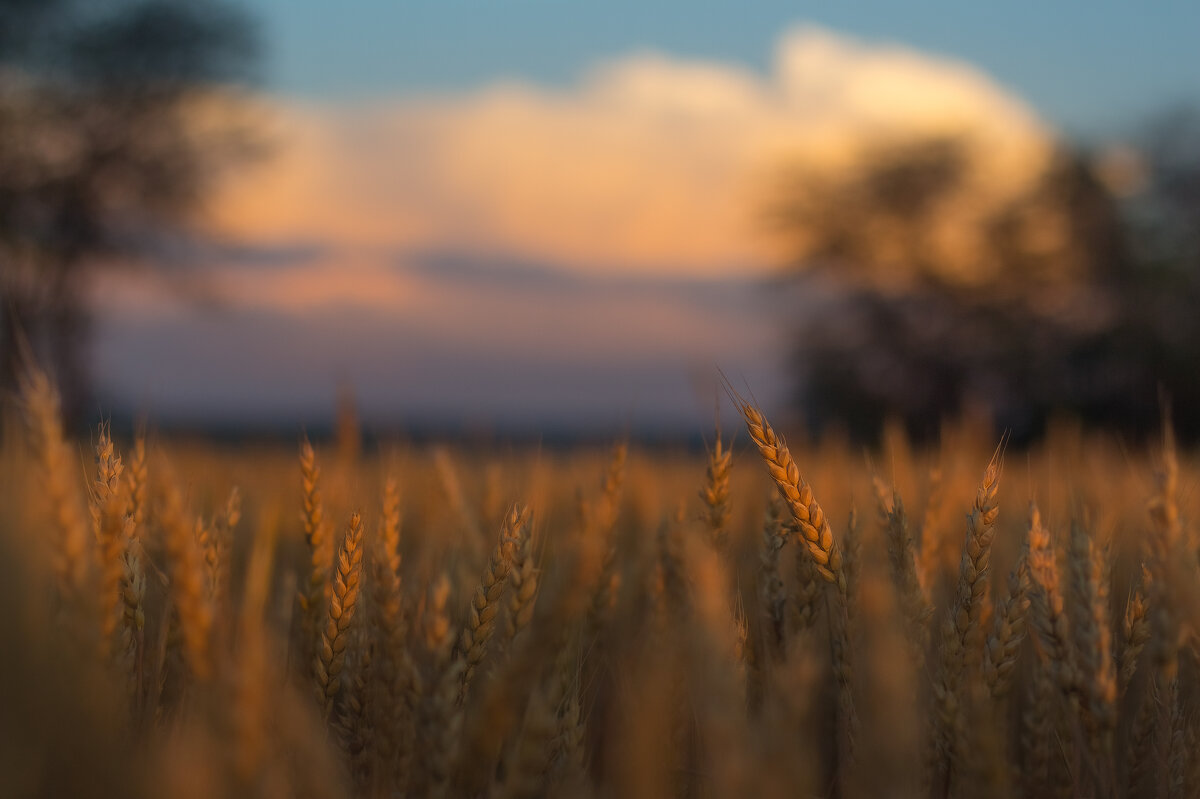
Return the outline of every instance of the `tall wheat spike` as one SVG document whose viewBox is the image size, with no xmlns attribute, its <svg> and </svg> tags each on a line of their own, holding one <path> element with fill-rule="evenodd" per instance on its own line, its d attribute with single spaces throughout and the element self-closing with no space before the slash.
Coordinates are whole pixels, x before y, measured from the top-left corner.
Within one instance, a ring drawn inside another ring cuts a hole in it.
<svg viewBox="0 0 1200 799">
<path fill-rule="evenodd" d="M 142 563 L 141 544 L 136 535 L 136 527 L 132 517 L 127 517 L 125 533 L 126 547 L 121 557 L 121 633 L 120 650 L 128 692 L 132 700 L 132 710 L 135 716 L 140 716 L 144 682 L 145 644 L 145 625 L 146 572 Z"/>
<path fill-rule="evenodd" d="M 45 506 L 51 519 L 54 536 L 51 552 L 60 594 L 68 613 L 77 613 L 90 606 L 92 580 L 94 572 L 92 548 L 78 493 L 72 477 L 76 472 L 63 433 L 59 396 L 48 376 L 39 369 L 32 368 L 21 376 L 20 397 L 31 438 Z"/>
<path fill-rule="evenodd" d="M 342 686 L 342 675 L 351 634 L 351 626 L 357 610 L 363 565 L 362 522 L 359 513 L 352 513 L 339 550 L 325 621 L 321 634 L 314 670 L 320 703 L 326 719 L 332 714 L 335 701 Z"/>
<path fill-rule="evenodd" d="M 140 536 L 142 526 L 145 521 L 149 483 L 146 439 L 144 431 L 139 431 L 135 436 L 133 448 L 133 454 L 127 474 L 127 480 L 130 503 L 129 512 Z"/>
<path fill-rule="evenodd" d="M 214 603 L 221 607 L 227 600 L 231 576 L 234 535 L 240 521 L 242 504 L 240 488 L 236 485 L 231 488 L 222 512 L 213 519 L 208 528 L 211 532 L 211 542 L 206 552 L 206 561 L 208 565 L 210 577 L 210 589 L 214 598 Z"/>
<path fill-rule="evenodd" d="M 121 649 L 128 690 L 133 702 L 132 710 L 135 716 L 140 716 L 144 684 L 145 662 L 145 624 L 146 570 L 143 562 L 142 533 L 145 521 L 148 486 L 148 471 L 145 435 L 139 431 L 134 440 L 132 461 L 127 472 L 126 491 L 129 498 L 128 514 L 125 520 L 123 548 L 121 556 L 121 577 L 120 588 L 122 604 L 121 621 Z"/>
<path fill-rule="evenodd" d="M 419 741 L 422 754 L 418 762 L 423 769 L 409 785 L 413 795 L 444 796 L 448 790 L 460 742 L 463 712 L 458 700 L 461 694 L 464 659 L 453 652 L 453 641 L 447 605 L 451 589 L 450 581 L 444 573 L 433 581 L 423 624 L 426 648 L 430 656 L 429 689 L 421 704 Z"/>
<path fill-rule="evenodd" d="M 116 645 L 115 635 L 122 613 L 122 589 L 123 559 L 128 531 L 126 522 L 128 501 L 121 478 L 123 466 L 106 424 L 101 424 L 97 432 L 96 455 L 97 471 L 90 499 L 93 529 L 98 547 L 102 627 L 101 631 L 105 647 Z"/>
<path fill-rule="evenodd" d="M 494 630 L 496 616 L 500 608 L 500 600 L 513 560 L 514 552 L 524 528 L 529 524 L 530 514 L 528 507 L 517 504 L 513 506 L 505 518 L 499 538 L 472 598 L 469 617 L 460 639 L 459 652 L 464 662 L 459 705 L 464 702 L 476 669 L 486 653 L 489 641 Z"/>
<path fill-rule="evenodd" d="M 598 548 L 602 555 L 601 573 L 589 614 L 589 625 L 592 635 L 601 626 L 613 608 L 620 586 L 621 577 L 617 565 L 617 547 L 614 539 L 615 527 L 618 518 L 629 445 L 623 440 L 614 445 L 606 473 L 600 502 L 593 512 L 586 514 L 584 521 L 585 535 L 594 536 L 600 539 Z"/>
<path fill-rule="evenodd" d="M 316 619 L 324 606 L 330 590 L 329 578 L 332 565 L 332 548 L 325 522 L 320 490 L 320 471 L 314 450 L 306 436 L 301 443 L 300 462 L 302 481 L 303 512 L 302 519 L 305 539 L 308 546 L 311 566 L 301 593 L 301 602 L 310 619 Z"/>
<path fill-rule="evenodd" d="M 264 615 L 269 597 L 277 528 L 273 520 L 259 525 L 253 540 L 246 572 L 236 633 L 240 667 L 230 671 L 232 699 L 229 710 L 234 738 L 235 772 L 248 791 L 264 770 L 272 768 L 269 755 L 273 743 L 270 738 L 269 723 L 273 693 L 271 684 L 272 670 L 270 665 L 271 639 Z"/>
<path fill-rule="evenodd" d="M 172 483 L 167 486 L 162 516 L 166 550 L 170 566 L 172 593 L 178 617 L 187 664 L 193 677 L 200 682 L 206 682 L 212 675 L 213 663 L 211 640 L 214 620 L 211 594 L 208 589 L 202 551 L 195 534 L 196 526 L 189 517 L 180 489 Z"/>
<path fill-rule="evenodd" d="M 1120 653 L 1119 684 L 1119 695 L 1124 696 L 1128 690 L 1137 670 L 1138 660 L 1150 637 L 1148 594 L 1153 579 L 1148 567 L 1144 563 L 1141 568 L 1141 585 L 1133 591 L 1127 603 L 1123 619 L 1122 631 L 1123 635 Z"/>
<path fill-rule="evenodd" d="M 890 509 L 886 506 L 881 495 L 880 509 L 886 529 L 889 561 L 893 580 L 896 586 L 903 619 L 907 622 L 910 647 L 918 670 L 923 664 L 929 638 L 928 619 L 934 610 L 926 599 L 918 576 L 915 546 L 910 531 L 902 500 L 898 492 L 893 489 Z"/>
<path fill-rule="evenodd" d="M 772 428 L 760 411 L 747 403 L 742 402 L 738 404 L 750 434 L 767 466 L 768 470 L 800 531 L 802 540 L 812 557 L 818 572 L 826 581 L 835 585 L 844 596 L 848 590 L 841 551 L 834 539 L 830 526 L 808 483 L 804 481 L 785 442 Z"/>
<path fill-rule="evenodd" d="M 1181 645 L 1180 620 L 1180 609 L 1176 606 L 1172 583 L 1181 563 L 1195 554 L 1186 550 L 1178 507 L 1178 463 L 1173 432 L 1169 424 L 1164 427 L 1161 471 L 1158 475 L 1158 492 L 1151 501 L 1149 511 L 1153 524 L 1148 541 L 1150 562 L 1153 576 L 1149 600 L 1151 656 L 1163 685 L 1168 685 L 1176 679 L 1178 667 L 1178 656 Z"/>
<path fill-rule="evenodd" d="M 1030 623 L 1044 660 L 1055 679 L 1064 692 L 1069 692 L 1075 684 L 1075 670 L 1065 603 L 1064 584 L 1049 533 L 1043 526 L 1036 505 L 1031 505 L 1029 528 L 1029 564 L 1032 581 Z"/>
<path fill-rule="evenodd" d="M 728 546 L 730 512 L 730 478 L 732 451 L 724 446 L 719 425 L 715 433 L 713 446 L 708 452 L 708 460 L 705 485 L 699 494 L 704 503 L 703 518 L 714 545 L 723 552 Z"/>
<path fill-rule="evenodd" d="M 1029 591 L 1028 545 L 1009 576 L 1007 593 L 995 614 L 992 633 L 987 639 L 983 663 L 983 676 L 993 697 L 1000 698 L 1007 694 L 1011 685 L 1021 645 L 1025 638 L 1025 623 L 1030 604 Z"/>
<path fill-rule="evenodd" d="M 390 476 L 385 482 L 379 533 L 374 539 L 371 567 L 372 582 L 371 629 L 375 652 L 372 658 L 373 691 L 371 725 L 375 732 L 377 755 L 383 769 L 383 788 L 387 791 L 402 791 L 411 768 L 415 732 L 414 719 L 416 711 L 416 675 L 407 640 L 407 626 L 400 579 L 400 500 L 396 480 Z"/>
<path fill-rule="evenodd" d="M 965 735 L 966 687 L 970 684 L 973 668 L 980 663 L 983 649 L 981 622 L 987 597 L 991 549 L 998 512 L 996 498 L 1000 473 L 1000 456 L 998 450 L 986 468 L 967 521 L 966 535 L 961 558 L 958 584 L 949 615 L 943 625 L 938 676 L 934 688 L 936 703 L 934 751 L 939 757 L 946 785 L 951 785 L 960 749 L 957 743 Z"/>
<path fill-rule="evenodd" d="M 102 422 L 97 429 L 97 438 L 95 446 L 96 474 L 90 495 L 90 507 L 93 524 L 93 530 L 98 539 L 102 536 L 101 530 L 104 507 L 112 497 L 117 496 L 121 487 L 121 476 L 124 470 L 123 462 L 110 435 L 110 426 Z M 123 516 L 125 509 L 122 505 L 119 510 Z"/>
<path fill-rule="evenodd" d="M 1070 566 L 1073 595 L 1069 616 L 1075 652 L 1077 692 L 1083 711 L 1084 725 L 1091 756 L 1096 764 L 1111 763 L 1112 737 L 1116 723 L 1117 682 L 1111 644 L 1111 624 L 1109 619 L 1107 582 L 1100 548 L 1096 546 L 1079 522 L 1071 524 L 1070 545 Z M 1103 782 L 1113 781 L 1110 775 Z"/>
<path fill-rule="evenodd" d="M 532 525 L 524 524 L 518 530 L 513 549 L 513 561 L 508 578 L 510 589 L 505 632 L 509 644 L 528 626 L 533 616 L 534 606 L 538 591 L 539 573 L 538 565 L 535 559 Z"/>
</svg>

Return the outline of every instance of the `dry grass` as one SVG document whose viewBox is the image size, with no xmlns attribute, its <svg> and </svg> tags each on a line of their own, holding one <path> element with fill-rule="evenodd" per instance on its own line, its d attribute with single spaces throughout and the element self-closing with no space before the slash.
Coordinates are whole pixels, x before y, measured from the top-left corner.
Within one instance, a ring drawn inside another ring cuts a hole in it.
<svg viewBox="0 0 1200 799">
<path fill-rule="evenodd" d="M 718 435 L 707 454 L 647 453 L 621 442 L 612 452 L 497 454 L 406 448 L 341 456 L 303 442 L 300 454 L 152 443 L 140 434 L 125 449 L 104 430 L 79 445 L 64 439 L 50 382 L 36 375 L 26 381 L 23 406 L 32 436 L 5 442 L 0 458 L 0 593 L 7 602 L 0 684 L 16 688 L 1 720 L 0 795 L 413 796 L 1188 796 L 1198 783 L 1200 562 L 1192 519 L 1200 468 L 1170 441 L 1139 456 L 1067 430 L 1002 465 L 986 436 L 968 426 L 946 428 L 940 448 L 920 451 L 889 435 L 887 484 L 842 443 L 789 447 L 756 407 L 741 404 L 752 446 L 730 448 Z M 879 523 L 853 522 L 856 498 L 870 501 Z M 49 767 L 70 752 L 71 770 Z"/>
</svg>

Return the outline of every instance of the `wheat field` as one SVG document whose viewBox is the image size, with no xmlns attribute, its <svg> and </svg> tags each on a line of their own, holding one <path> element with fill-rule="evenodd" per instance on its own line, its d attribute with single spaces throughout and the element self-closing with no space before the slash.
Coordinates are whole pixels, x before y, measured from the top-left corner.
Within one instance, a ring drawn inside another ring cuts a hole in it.
<svg viewBox="0 0 1200 799">
<path fill-rule="evenodd" d="M 84 441 L 64 437 L 53 384 L 34 372 L 22 386 L 22 430 L 5 435 L 0 461 L 0 589 L 4 599 L 0 796 L 242 797 L 431 796 L 772 797 L 1194 796 L 1200 789 L 1197 625 L 1200 620 L 1200 548 L 1192 525 L 1200 469 L 1166 434 L 1155 446 L 1136 449 L 1063 423 L 1028 450 L 1007 449 L 982 424 L 947 424 L 937 447 L 917 448 L 892 429 L 878 452 L 863 453 L 832 437 L 788 445 L 756 407 L 732 396 L 745 426 L 708 435 L 708 453 L 644 451 L 628 443 L 567 451 L 396 445 L 361 454 L 353 445 L 233 446 L 139 435 L 117 442 L 102 424 Z"/>
</svg>

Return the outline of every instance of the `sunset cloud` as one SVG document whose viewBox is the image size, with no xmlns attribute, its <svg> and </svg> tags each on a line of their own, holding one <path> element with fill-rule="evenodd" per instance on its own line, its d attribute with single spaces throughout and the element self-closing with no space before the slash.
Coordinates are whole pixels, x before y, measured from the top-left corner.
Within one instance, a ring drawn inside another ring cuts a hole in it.
<svg viewBox="0 0 1200 799">
<path fill-rule="evenodd" d="M 204 222 L 213 242 L 202 257 L 207 306 L 155 292 L 129 275 L 100 288 L 96 375 L 125 400 L 198 418 L 309 413 L 327 406 L 339 381 L 354 384 L 368 417 L 384 418 L 605 419 L 618 425 L 633 418 L 696 429 L 710 423 L 716 365 L 747 380 L 764 403 L 787 396 L 789 324 L 812 299 L 762 284 L 780 262 L 761 224 L 766 192 L 788 166 L 834 175 L 856 163 L 870 144 L 899 137 L 960 136 L 972 156 L 971 180 L 944 223 L 950 235 L 970 234 L 969 220 L 1028 184 L 1048 156 L 1050 135 L 1026 106 L 971 66 L 894 45 L 858 42 L 820 29 L 798 28 L 781 39 L 769 75 L 726 63 L 682 60 L 658 53 L 636 53 L 596 66 L 573 85 L 554 89 L 503 79 L 475 91 L 337 106 L 264 99 L 258 111 L 275 154 L 225 183 Z M 969 254 L 971 240 L 952 243 Z"/>
<path fill-rule="evenodd" d="M 473 92 L 338 107 L 277 103 L 268 106 L 277 153 L 268 161 L 232 182 L 213 204 L 212 227 L 224 236 L 253 241 L 319 241 L 343 255 L 442 249 L 529 258 L 584 274 L 754 275 L 769 271 L 775 261 L 760 220 L 766 188 L 786 163 L 836 171 L 854 163 L 867 143 L 889 138 L 934 135 L 961 135 L 975 155 L 975 205 L 996 202 L 1021 187 L 1041 168 L 1047 153 L 1048 133 L 1028 108 L 971 66 L 894 45 L 868 44 L 806 26 L 781 38 L 771 74 L 761 75 L 732 64 L 681 60 L 655 53 L 634 54 L 597 66 L 573 86 L 555 89 L 502 81 Z"/>
</svg>

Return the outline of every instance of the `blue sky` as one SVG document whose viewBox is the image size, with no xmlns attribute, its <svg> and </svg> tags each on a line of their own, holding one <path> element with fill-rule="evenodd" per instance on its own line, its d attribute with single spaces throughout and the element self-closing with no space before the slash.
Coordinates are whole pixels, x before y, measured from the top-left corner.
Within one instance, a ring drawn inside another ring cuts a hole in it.
<svg viewBox="0 0 1200 799">
<path fill-rule="evenodd" d="M 570 84 L 593 63 L 648 49 L 680 57 L 740 63 L 759 71 L 768 71 L 773 43 L 782 30 L 804 21 L 860 38 L 895 43 L 969 62 L 1032 105 L 1043 118 L 1069 134 L 1096 138 L 1120 133 L 1149 114 L 1179 102 L 1200 103 L 1200 70 L 1195 51 L 1200 34 L 1200 3 L 1032 2 L 1021 0 L 999 3 L 862 2 L 648 3 L 625 0 L 591 4 L 526 0 L 433 2 L 367 0 L 339 5 L 323 0 L 251 0 L 245 5 L 260 18 L 267 46 L 266 81 L 269 89 L 300 97 L 355 99 L 480 87 L 503 77 L 546 85 Z"/>
</svg>

